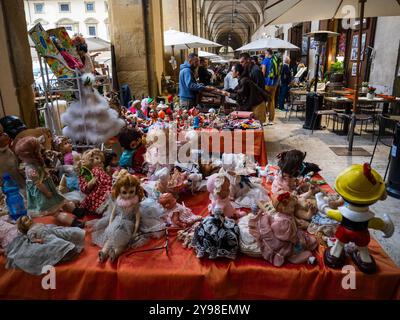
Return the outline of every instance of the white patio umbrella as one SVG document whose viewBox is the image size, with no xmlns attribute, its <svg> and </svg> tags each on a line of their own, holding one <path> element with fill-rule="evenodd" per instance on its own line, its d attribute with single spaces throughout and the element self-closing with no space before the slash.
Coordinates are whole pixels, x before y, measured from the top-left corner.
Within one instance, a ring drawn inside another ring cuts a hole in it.
<svg viewBox="0 0 400 320">
<path fill-rule="evenodd" d="M 171 29 L 164 32 L 164 47 L 171 47 L 173 51 L 174 49 L 181 50 L 193 48 L 221 47 L 222 45 L 201 37 Z"/>
<path fill-rule="evenodd" d="M 280 24 L 329 19 L 342 19 L 358 18 L 361 22 L 366 17 L 395 16 L 400 16 L 400 0 L 306 0 L 275 0 L 265 9 L 266 21 L 265 25 L 274 24 Z M 355 94 L 353 106 L 353 112 L 350 131 L 348 152 L 351 152 L 353 148 L 354 128 L 356 123 L 355 114 L 357 110 L 359 85 L 360 79 L 360 68 L 356 67 L 356 73 Z M 358 50 L 357 59 L 357 66 L 360 66 L 361 50 Z M 358 48 L 362 48 L 362 37 L 358 36 Z M 358 23 L 358 29 L 361 36 L 363 23 Z"/>
<path fill-rule="evenodd" d="M 268 48 L 273 49 L 297 50 L 300 48 L 296 46 L 287 41 L 278 38 L 266 37 L 251 42 L 235 50 L 236 51 L 252 51 L 268 49 Z"/>
<path fill-rule="evenodd" d="M 212 58 L 218 57 L 218 55 L 216 54 L 205 51 L 199 50 L 198 52 L 198 56 L 201 57 L 213 59 Z"/>
</svg>

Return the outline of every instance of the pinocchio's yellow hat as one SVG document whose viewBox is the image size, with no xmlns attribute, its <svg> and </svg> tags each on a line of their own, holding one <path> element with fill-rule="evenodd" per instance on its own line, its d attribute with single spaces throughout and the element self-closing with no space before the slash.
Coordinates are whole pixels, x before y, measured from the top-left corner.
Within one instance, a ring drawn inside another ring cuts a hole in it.
<svg viewBox="0 0 400 320">
<path fill-rule="evenodd" d="M 357 164 L 352 165 L 342 172 L 339 175 L 336 179 L 335 186 L 336 191 L 347 201 L 354 204 L 365 205 L 370 205 L 383 198 L 386 193 L 385 184 L 381 176 L 376 171 L 372 169 L 368 163 L 363 164 L 365 165 Z"/>
</svg>

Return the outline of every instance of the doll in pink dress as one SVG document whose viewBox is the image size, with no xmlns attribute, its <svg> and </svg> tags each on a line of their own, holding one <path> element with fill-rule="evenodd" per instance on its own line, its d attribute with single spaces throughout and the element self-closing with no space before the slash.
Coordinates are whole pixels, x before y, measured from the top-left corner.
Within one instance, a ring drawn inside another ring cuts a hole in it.
<svg viewBox="0 0 400 320">
<path fill-rule="evenodd" d="M 230 200 L 230 182 L 229 178 L 222 169 L 220 172 L 212 175 L 208 178 L 207 183 L 207 189 L 210 193 L 209 197 L 212 203 L 209 206 L 209 211 L 213 212 L 216 207 L 221 208 L 224 216 L 233 219 L 237 219 L 245 215 L 245 213 L 234 209 Z"/>
<path fill-rule="evenodd" d="M 177 203 L 176 198 L 170 193 L 165 193 L 160 196 L 158 202 L 163 206 L 164 210 L 164 214 L 162 218 L 166 221 L 167 226 L 182 228 L 186 228 L 192 225 L 196 222 L 202 220 L 202 217 L 194 214 L 190 209 L 183 205 Z"/>
<path fill-rule="evenodd" d="M 74 163 L 72 148 L 72 143 L 70 138 L 63 136 L 56 136 L 54 140 L 54 144 L 55 150 L 61 153 L 62 160 L 62 164 L 65 165 L 73 165 Z"/>
<path fill-rule="evenodd" d="M 112 183 L 112 177 L 105 172 L 104 168 L 104 154 L 98 149 L 92 149 L 84 152 L 79 166 L 80 166 L 79 185 L 82 193 L 86 195 L 80 206 L 93 213 L 102 214 L 109 202 Z"/>
<path fill-rule="evenodd" d="M 312 250 L 316 249 L 318 243 L 316 239 L 299 229 L 297 227 L 294 215 L 297 204 L 297 198 L 288 192 L 279 192 L 272 196 L 272 203 L 277 213 L 273 215 L 260 211 L 256 217 L 249 220 L 249 227 L 250 233 L 257 241 L 260 247 L 263 258 L 275 266 L 282 266 L 286 260 L 292 263 L 298 264 L 307 262 L 312 255 Z"/>
</svg>

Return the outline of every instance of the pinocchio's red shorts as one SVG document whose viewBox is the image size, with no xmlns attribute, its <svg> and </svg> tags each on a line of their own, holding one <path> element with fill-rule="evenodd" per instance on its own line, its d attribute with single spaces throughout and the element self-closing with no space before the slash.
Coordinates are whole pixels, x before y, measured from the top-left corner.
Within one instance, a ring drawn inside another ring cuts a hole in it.
<svg viewBox="0 0 400 320">
<path fill-rule="evenodd" d="M 340 225 L 338 227 L 335 235 L 338 240 L 343 243 L 347 243 L 352 242 L 357 246 L 362 247 L 364 247 L 368 245 L 370 241 L 370 235 L 368 230 L 358 231 L 353 231 L 346 228 Z"/>
</svg>

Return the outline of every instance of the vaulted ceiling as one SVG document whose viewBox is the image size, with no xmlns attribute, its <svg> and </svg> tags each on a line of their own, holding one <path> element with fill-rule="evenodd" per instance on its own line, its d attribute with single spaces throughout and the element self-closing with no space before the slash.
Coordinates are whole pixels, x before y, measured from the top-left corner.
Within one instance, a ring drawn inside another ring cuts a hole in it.
<svg viewBox="0 0 400 320">
<path fill-rule="evenodd" d="M 206 32 L 210 39 L 226 46 L 230 46 L 235 49 L 250 41 L 251 36 L 262 23 L 264 19 L 264 9 L 269 1 L 237 0 L 201 0 L 200 4 L 204 21 Z"/>
</svg>

